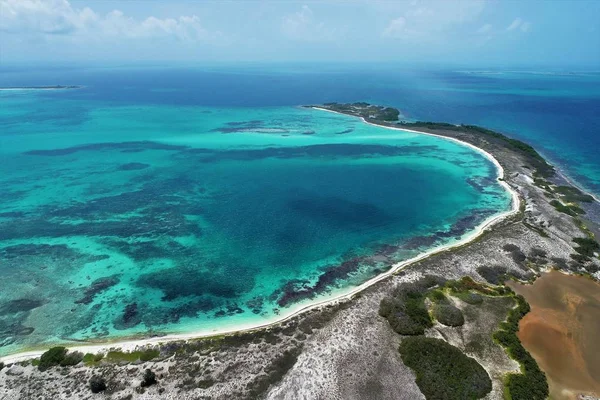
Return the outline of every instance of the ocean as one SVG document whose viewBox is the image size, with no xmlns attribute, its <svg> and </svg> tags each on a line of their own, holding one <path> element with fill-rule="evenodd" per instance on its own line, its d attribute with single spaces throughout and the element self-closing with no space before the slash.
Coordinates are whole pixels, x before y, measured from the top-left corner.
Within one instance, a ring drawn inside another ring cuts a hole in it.
<svg viewBox="0 0 600 400">
<path fill-rule="evenodd" d="M 85 85 L 83 89 L 0 92 L 0 201 L 0 274 L 8 290 L 0 291 L 0 355 L 51 344 L 192 331 L 205 332 L 264 323 L 282 317 L 299 307 L 342 293 L 389 269 L 391 265 L 437 246 L 458 241 L 484 220 L 510 209 L 510 197 L 497 182 L 495 166 L 478 152 L 448 140 L 367 125 L 356 118 L 298 107 L 332 101 L 365 101 L 399 107 L 405 120 L 430 120 L 481 124 L 529 141 L 586 188 L 600 188 L 600 168 L 592 150 L 598 147 L 598 129 L 599 79 L 596 74 L 554 75 L 535 73 L 506 73 L 396 70 L 392 68 L 278 66 L 210 67 L 206 68 L 102 68 L 6 69 L 0 76 L 0 86 Z"/>
</svg>

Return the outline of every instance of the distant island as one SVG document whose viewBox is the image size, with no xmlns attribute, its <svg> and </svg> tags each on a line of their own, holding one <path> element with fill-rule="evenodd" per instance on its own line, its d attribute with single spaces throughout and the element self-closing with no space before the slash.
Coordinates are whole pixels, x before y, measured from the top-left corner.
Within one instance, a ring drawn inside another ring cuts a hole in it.
<svg viewBox="0 0 600 400">
<path fill-rule="evenodd" d="M 49 86 L 20 86 L 4 87 L 0 87 L 0 90 L 53 90 L 74 89 L 79 89 L 83 87 L 84 86 L 76 85 L 51 85 Z"/>
</svg>

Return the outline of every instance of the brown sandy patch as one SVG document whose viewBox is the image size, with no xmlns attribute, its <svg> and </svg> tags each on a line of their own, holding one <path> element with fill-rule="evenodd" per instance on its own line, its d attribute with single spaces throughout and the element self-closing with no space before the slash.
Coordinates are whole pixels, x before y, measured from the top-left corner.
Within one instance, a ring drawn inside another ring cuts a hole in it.
<svg viewBox="0 0 600 400">
<path fill-rule="evenodd" d="M 600 342 L 596 339 L 600 330 L 600 285 L 586 278 L 567 275 L 553 271 L 540 277 L 533 285 L 522 285 L 510 282 L 509 286 L 518 293 L 524 296 L 531 306 L 531 312 L 521 320 L 518 335 L 524 346 L 536 360 L 541 368 L 548 376 L 551 399 L 577 399 L 578 394 L 592 394 L 600 397 Z"/>
</svg>

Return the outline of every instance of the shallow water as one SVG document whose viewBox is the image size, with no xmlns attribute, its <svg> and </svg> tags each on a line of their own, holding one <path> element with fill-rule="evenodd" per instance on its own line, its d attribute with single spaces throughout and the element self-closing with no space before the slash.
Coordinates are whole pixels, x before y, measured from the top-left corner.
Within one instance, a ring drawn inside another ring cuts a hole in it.
<svg viewBox="0 0 600 400">
<path fill-rule="evenodd" d="M 486 219 L 510 208 L 510 196 L 497 184 L 495 166 L 478 152 L 444 139 L 366 125 L 356 118 L 296 107 L 222 108 L 97 100 L 93 87 L 74 91 L 0 93 L 1 154 L 0 177 L 0 271 L 4 287 L 0 294 L 0 355 L 50 343 L 103 339 L 137 335 L 211 330 L 269 321 L 301 303 L 314 301 L 361 283 L 389 268 L 392 263 L 409 258 L 433 246 L 455 241 Z"/>
<path fill-rule="evenodd" d="M 531 307 L 531 311 L 521 320 L 518 335 L 524 346 L 532 355 L 549 378 L 550 398 L 555 399 L 577 399 L 579 394 L 589 394 L 600 395 L 600 344 L 597 339 L 600 328 L 600 284 L 587 278 L 568 275 L 553 271 L 538 278 L 533 285 L 523 285 L 511 282 L 508 284 L 517 293 L 523 295 Z"/>
</svg>

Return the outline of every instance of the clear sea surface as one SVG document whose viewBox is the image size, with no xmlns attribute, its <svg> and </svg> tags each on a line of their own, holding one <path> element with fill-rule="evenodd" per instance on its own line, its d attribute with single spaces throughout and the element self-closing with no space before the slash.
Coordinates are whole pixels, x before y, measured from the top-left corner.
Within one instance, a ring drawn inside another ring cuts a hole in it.
<svg viewBox="0 0 600 400">
<path fill-rule="evenodd" d="M 366 101 L 400 107 L 404 119 L 476 123 L 526 139 L 559 164 L 582 185 L 599 193 L 598 133 L 599 76 L 594 74 L 558 75 L 507 72 L 499 74 L 439 71 L 419 72 L 382 68 L 254 67 L 204 68 L 56 68 L 51 70 L 3 68 L 0 86 L 85 85 L 82 89 L 43 91 L 0 91 L 0 310 L 0 355 L 43 345 L 154 334 L 212 330 L 268 322 L 300 306 L 340 293 L 387 270 L 393 263 L 410 258 L 432 247 L 458 240 L 483 221 L 510 208 L 510 197 L 497 182 L 494 165 L 477 151 L 440 138 L 366 125 L 356 118 L 298 107 L 330 101 Z"/>
</svg>

